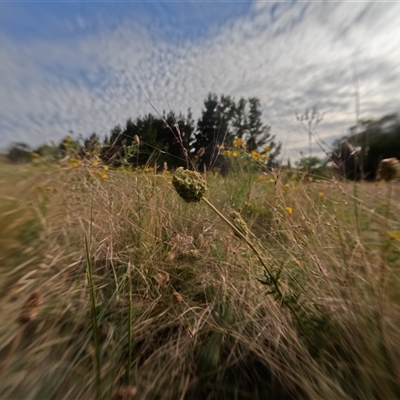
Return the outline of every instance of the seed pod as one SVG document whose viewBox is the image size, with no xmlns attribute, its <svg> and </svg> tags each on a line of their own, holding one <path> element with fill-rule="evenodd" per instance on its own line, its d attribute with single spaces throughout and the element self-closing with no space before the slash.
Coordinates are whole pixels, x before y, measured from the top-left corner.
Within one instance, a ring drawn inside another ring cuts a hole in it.
<svg viewBox="0 0 400 400">
<path fill-rule="evenodd" d="M 386 158 L 388 159 L 384 159 L 379 163 L 378 172 L 378 179 L 382 179 L 386 182 L 389 182 L 398 179 L 400 175 L 400 164 L 399 160 L 396 159 L 398 158 Z"/>
<path fill-rule="evenodd" d="M 137 388 L 133 386 L 127 386 L 125 387 L 120 387 L 115 390 L 112 397 L 112 400 L 127 400 L 132 398 L 136 395 L 137 391 Z"/>
<path fill-rule="evenodd" d="M 179 303 L 183 301 L 183 297 L 180 293 L 176 292 L 174 292 L 173 295 L 173 300 L 175 303 Z"/>
<path fill-rule="evenodd" d="M 180 166 L 176 171 L 172 179 L 173 186 L 180 197 L 184 199 L 187 202 L 199 202 L 204 195 L 206 194 L 207 190 L 207 183 L 198 172 L 187 170 Z"/>
<path fill-rule="evenodd" d="M 36 318 L 38 314 L 40 303 L 41 305 L 41 295 L 36 291 L 31 293 L 31 294 L 25 302 L 22 308 L 18 318 L 18 321 L 22 324 L 28 323 Z"/>
<path fill-rule="evenodd" d="M 198 150 L 197 155 L 200 159 L 204 154 L 205 152 L 205 149 L 206 148 L 202 147 Z"/>
</svg>

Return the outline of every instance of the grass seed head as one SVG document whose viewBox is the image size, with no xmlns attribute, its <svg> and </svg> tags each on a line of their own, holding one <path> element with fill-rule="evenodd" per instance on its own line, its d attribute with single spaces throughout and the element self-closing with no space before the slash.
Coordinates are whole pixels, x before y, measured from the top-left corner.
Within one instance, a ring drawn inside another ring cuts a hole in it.
<svg viewBox="0 0 400 400">
<path fill-rule="evenodd" d="M 233 211 L 231 211 L 229 215 L 232 221 L 232 222 L 235 226 L 243 235 L 248 236 L 246 235 L 250 232 L 246 223 L 242 218 L 239 212 Z M 235 236 L 239 236 L 236 231 L 235 233 L 234 231 Z"/>
<path fill-rule="evenodd" d="M 187 202 L 199 202 L 204 195 L 206 194 L 207 190 L 207 183 L 198 172 L 194 171 L 186 170 L 182 167 L 179 167 L 176 171 L 172 179 L 173 186 L 180 197 L 184 199 Z"/>
<path fill-rule="evenodd" d="M 18 320 L 21 324 L 24 324 L 29 322 L 33 320 L 37 317 L 40 305 L 42 301 L 41 295 L 36 291 L 35 291 L 31 293 L 31 294 L 25 302 L 23 306 L 19 315 Z"/>
<path fill-rule="evenodd" d="M 395 180 L 399 178 L 400 174 L 400 164 L 399 160 L 396 159 L 398 158 L 389 158 L 381 160 L 381 161 L 378 168 L 378 179 L 382 179 L 386 182 L 394 181 Z"/>
<path fill-rule="evenodd" d="M 120 387 L 115 390 L 112 397 L 112 400 L 126 400 L 134 398 L 137 392 L 137 388 L 133 386 L 128 386 L 124 387 Z"/>
<path fill-rule="evenodd" d="M 176 292 L 174 292 L 173 295 L 173 301 L 176 303 L 181 303 L 183 301 L 183 297 L 180 293 Z"/>
</svg>

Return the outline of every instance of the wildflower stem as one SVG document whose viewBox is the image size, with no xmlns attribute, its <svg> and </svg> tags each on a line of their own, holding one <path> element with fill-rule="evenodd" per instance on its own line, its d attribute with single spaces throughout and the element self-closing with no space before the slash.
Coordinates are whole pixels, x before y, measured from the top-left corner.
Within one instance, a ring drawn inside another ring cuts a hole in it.
<svg viewBox="0 0 400 400">
<path fill-rule="evenodd" d="M 278 284 L 278 280 L 270 269 L 265 262 L 262 257 L 260 253 L 246 235 L 241 232 L 236 226 L 217 209 L 206 197 L 202 197 L 202 200 L 222 219 L 227 225 L 231 227 L 238 236 L 243 239 L 250 248 L 255 254 L 259 260 L 268 276 L 270 279 L 279 298 L 283 298 L 283 295 Z"/>
<path fill-rule="evenodd" d="M 96 387 L 97 395 L 100 395 L 101 377 L 100 349 L 99 337 L 98 324 L 98 319 L 96 307 L 96 298 L 93 275 L 93 270 L 91 256 L 90 252 L 89 243 L 87 236 L 85 234 L 85 242 L 86 264 L 87 268 L 86 272 L 90 298 L 91 315 L 92 319 L 92 325 L 93 341 L 95 352 L 96 374 Z"/>
</svg>

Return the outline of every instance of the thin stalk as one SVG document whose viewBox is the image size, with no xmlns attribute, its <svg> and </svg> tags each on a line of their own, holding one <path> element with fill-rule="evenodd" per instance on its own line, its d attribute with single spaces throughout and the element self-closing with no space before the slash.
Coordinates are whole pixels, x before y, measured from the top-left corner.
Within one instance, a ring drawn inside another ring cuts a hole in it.
<svg viewBox="0 0 400 400">
<path fill-rule="evenodd" d="M 387 232 L 389 228 L 389 217 L 391 205 L 392 191 L 392 184 L 390 181 L 388 184 L 386 203 L 385 218 L 382 235 L 381 257 L 380 280 L 380 285 L 382 289 L 384 284 L 385 279 L 386 265 L 386 261 L 387 245 L 386 247 Z"/>
<path fill-rule="evenodd" d="M 279 299 L 284 299 L 284 296 L 279 285 L 278 280 L 271 270 L 267 265 L 262 257 L 260 253 L 250 240 L 227 218 L 206 198 L 202 196 L 202 200 L 223 220 L 228 226 L 232 228 L 237 235 L 244 240 L 249 247 L 254 253 L 256 255 L 268 276 L 276 292 Z M 296 310 L 291 303 L 284 303 L 289 309 L 295 317 L 301 327 L 302 326 L 301 321 L 298 315 Z"/>
<path fill-rule="evenodd" d="M 126 372 L 127 378 L 127 383 L 129 386 L 131 378 L 132 360 L 133 342 L 132 344 L 133 332 L 133 316 L 132 293 L 132 269 L 130 263 L 128 265 L 129 293 L 129 303 L 128 326 L 128 359 L 127 374 Z"/>
<path fill-rule="evenodd" d="M 90 299 L 91 315 L 92 322 L 93 342 L 95 350 L 96 364 L 96 386 L 97 394 L 96 398 L 100 399 L 101 387 L 101 374 L 100 351 L 99 334 L 98 325 L 98 321 L 96 307 L 96 299 L 93 274 L 93 269 L 88 239 L 85 234 L 85 241 L 86 263 L 87 268 L 86 271 L 89 290 Z"/>
</svg>

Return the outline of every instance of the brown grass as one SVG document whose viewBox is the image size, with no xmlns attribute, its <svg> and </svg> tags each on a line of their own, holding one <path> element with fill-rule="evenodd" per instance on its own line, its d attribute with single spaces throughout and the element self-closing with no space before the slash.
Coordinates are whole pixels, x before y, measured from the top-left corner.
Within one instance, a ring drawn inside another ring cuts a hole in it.
<svg viewBox="0 0 400 400">
<path fill-rule="evenodd" d="M 85 398 L 194 399 L 304 399 L 399 398 L 400 392 L 399 280 L 400 254 L 399 187 L 394 183 L 390 209 L 387 217 L 387 185 L 359 184 L 355 199 L 353 184 L 334 181 L 287 181 L 283 178 L 275 184 L 246 175 L 208 176 L 211 202 L 226 215 L 238 209 L 254 235 L 266 263 L 275 270 L 281 269 L 280 283 L 285 295 L 297 294 L 303 310 L 301 314 L 302 330 L 290 311 L 268 294 L 268 287 L 261 284 L 263 270 L 255 254 L 203 203 L 185 204 L 168 183 L 170 176 L 107 170 L 108 180 L 90 173 L 87 168 L 63 169 L 0 165 L 0 177 L 3 188 L 0 201 L 1 287 L 0 362 L 8 360 L 0 384 L 0 398 L 39 398 L 68 399 Z M 97 348 L 93 341 L 85 257 L 84 235 L 90 237 L 99 337 Z M 12 346 L 20 331 L 18 318 L 27 298 L 35 290 L 43 299 L 37 316 L 25 325 L 16 350 Z M 96 383 L 96 351 L 101 360 L 101 384 Z M 380 279 L 383 262 L 385 266 L 384 279 Z"/>
</svg>

